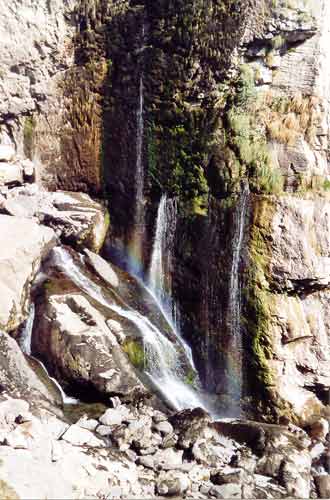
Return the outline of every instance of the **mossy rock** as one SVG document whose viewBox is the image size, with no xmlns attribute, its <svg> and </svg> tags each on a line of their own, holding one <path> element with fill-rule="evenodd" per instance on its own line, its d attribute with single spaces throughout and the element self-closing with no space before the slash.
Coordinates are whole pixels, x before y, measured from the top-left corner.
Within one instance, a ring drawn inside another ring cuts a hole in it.
<svg viewBox="0 0 330 500">
<path fill-rule="evenodd" d="M 124 351 L 128 356 L 130 361 L 133 365 L 136 368 L 142 371 L 145 367 L 145 353 L 143 347 L 137 340 L 133 339 L 127 339 L 123 345 L 123 349 Z"/>
</svg>

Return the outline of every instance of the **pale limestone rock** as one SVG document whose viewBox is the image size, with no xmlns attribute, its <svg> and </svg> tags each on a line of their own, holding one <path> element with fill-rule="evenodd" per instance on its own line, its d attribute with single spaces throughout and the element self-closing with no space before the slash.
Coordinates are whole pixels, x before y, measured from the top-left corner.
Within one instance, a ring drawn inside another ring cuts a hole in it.
<svg viewBox="0 0 330 500">
<path fill-rule="evenodd" d="M 25 217 L 37 218 L 41 222 L 47 226 L 53 228 L 64 243 L 73 243 L 84 248 L 87 247 L 96 252 L 100 250 L 105 238 L 108 225 L 105 208 L 101 204 L 94 201 L 89 195 L 81 193 L 74 193 L 58 191 L 54 193 L 48 192 L 33 184 L 18 188 L 12 189 L 7 193 L 6 198 L 2 205 L 9 214 L 21 216 L 24 212 Z M 97 263 L 99 269 L 101 261 L 104 267 L 109 268 L 108 277 L 112 271 L 110 266 L 99 257 L 91 253 L 89 258 Z M 0 181 L 1 179 L 1 164 L 0 162 Z M 9 165 L 8 170 L 13 167 L 13 165 Z M 19 163 L 17 168 L 21 168 Z"/>
<path fill-rule="evenodd" d="M 18 449 L 27 449 L 29 448 L 28 441 L 26 437 L 20 428 L 21 427 L 18 427 L 9 433 L 8 433 L 5 439 L 5 444 L 13 448 Z"/>
<path fill-rule="evenodd" d="M 17 184 L 15 185 L 20 184 L 19 185 L 23 183 L 23 172 L 21 167 L 19 164 L 7 163 L 0 163 L 0 184 L 6 185 Z"/>
<path fill-rule="evenodd" d="M 87 249 L 86 248 L 85 253 L 87 259 L 87 263 L 91 265 L 98 275 L 107 283 L 113 288 L 117 288 L 119 285 L 119 281 L 118 277 L 115 272 L 112 268 L 110 264 L 101 257 Z"/>
<path fill-rule="evenodd" d="M 51 458 L 52 462 L 57 462 L 62 459 L 63 455 L 62 447 L 60 442 L 58 441 L 52 441 L 51 446 Z"/>
<path fill-rule="evenodd" d="M 61 439 L 75 446 L 81 446 L 100 447 L 104 446 L 104 442 L 99 439 L 91 432 L 75 424 L 69 427 L 67 431 L 63 434 Z"/>
<path fill-rule="evenodd" d="M 96 429 L 96 433 L 103 437 L 111 435 L 112 429 L 110 426 L 106 425 L 98 425 Z"/>
<path fill-rule="evenodd" d="M 97 420 L 93 419 L 88 419 L 89 418 L 87 416 L 81 417 L 77 423 L 77 425 L 83 428 L 92 431 L 94 431 L 99 424 Z"/>
<path fill-rule="evenodd" d="M 153 425 L 153 428 L 157 431 L 164 435 L 172 434 L 173 432 L 173 426 L 167 421 L 162 421 Z"/>
<path fill-rule="evenodd" d="M 269 294 L 267 300 L 271 321 L 269 333 L 274 355 L 268 364 L 274 379 L 274 387 L 277 394 L 291 405 L 295 414 L 306 424 L 322 413 L 325 400 L 321 401 L 317 396 L 321 387 L 326 395 L 330 387 L 330 374 L 329 369 L 330 353 L 329 349 L 330 341 L 329 303 L 330 267 L 329 251 L 330 247 L 330 203 L 327 196 L 323 197 L 316 194 L 312 194 L 304 199 L 287 195 L 273 199 L 271 209 L 273 213 L 270 232 L 269 249 L 271 256 L 269 272 L 273 288 L 279 293 Z"/>
<path fill-rule="evenodd" d="M 0 384 L 12 397 L 19 398 L 23 397 L 28 398 L 38 404 L 47 400 L 50 404 L 58 401 L 58 396 L 52 393 L 40 380 L 30 366 L 19 347 L 16 341 L 4 332 L 0 332 Z M 9 398 L 8 400 L 0 403 L 0 426 L 3 422 L 12 423 L 21 415 L 31 418 L 28 409 L 28 404 L 23 400 Z"/>
<path fill-rule="evenodd" d="M 0 89 L 1 93 L 0 106 L 0 117 L 11 123 L 15 132 L 17 121 L 24 115 L 29 115 L 39 107 L 44 110 L 48 109 L 48 101 L 55 87 L 53 83 L 57 82 L 63 70 L 73 63 L 73 48 L 70 42 L 75 32 L 75 28 L 69 21 L 69 16 L 77 3 L 75 0 L 52 0 L 51 4 L 42 1 L 28 2 L 21 0 L 12 0 L 9 9 L 7 0 L 1 0 L 0 7 L 2 14 L 0 21 L 0 37 L 2 41 L 2 49 L 0 57 Z M 23 138 L 20 133 L 15 133 L 19 151 L 23 150 Z M 57 114 L 60 110 L 57 103 Z"/>
<path fill-rule="evenodd" d="M 14 159 L 15 153 L 15 149 L 12 145 L 8 144 L 0 144 L 0 162 L 9 162 Z"/>
<path fill-rule="evenodd" d="M 215 498 L 224 499 L 233 499 L 237 498 L 238 499 L 242 498 L 242 488 L 239 484 L 233 483 L 232 484 L 228 483 L 230 484 L 226 484 L 218 486 L 213 486 L 210 490 L 211 495 L 215 497 Z"/>
<path fill-rule="evenodd" d="M 0 324 L 3 329 L 8 330 L 14 330 L 25 319 L 27 310 L 29 287 L 38 270 L 41 261 L 55 244 L 55 235 L 52 229 L 38 225 L 35 221 L 23 218 L 0 215 L 0 232 L 2 240 L 6 242 L 0 249 Z"/>
</svg>

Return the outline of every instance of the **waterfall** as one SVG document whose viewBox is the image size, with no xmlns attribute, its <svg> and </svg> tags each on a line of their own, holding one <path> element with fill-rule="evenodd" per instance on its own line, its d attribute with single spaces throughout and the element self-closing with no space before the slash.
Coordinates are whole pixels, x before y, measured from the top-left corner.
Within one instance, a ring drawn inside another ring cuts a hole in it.
<svg viewBox="0 0 330 500">
<path fill-rule="evenodd" d="M 228 320 L 228 324 L 230 336 L 230 352 L 236 366 L 229 369 L 230 383 L 229 391 L 238 403 L 238 407 L 242 392 L 242 351 L 241 322 L 241 293 L 239 275 L 239 266 L 241 255 L 243 241 L 246 215 L 249 197 L 249 189 L 247 183 L 243 189 L 236 208 L 234 216 L 234 234 L 232 242 L 232 247 L 233 253 L 229 284 Z"/>
<path fill-rule="evenodd" d="M 192 367 L 196 371 L 193 361 L 191 348 L 187 344 L 180 335 L 180 313 L 176 303 L 173 299 L 172 290 L 173 256 L 175 241 L 175 236 L 177 221 L 177 201 L 174 199 L 168 199 L 166 194 L 163 194 L 159 203 L 156 221 L 156 227 L 149 271 L 148 286 L 156 301 L 184 349 Z"/>
<path fill-rule="evenodd" d="M 185 368 L 189 363 L 181 343 L 172 342 L 146 317 L 128 306 L 124 307 L 112 302 L 103 295 L 102 288 L 87 277 L 73 260 L 69 253 L 61 247 L 56 247 L 53 251 L 55 264 L 84 292 L 100 304 L 108 308 L 118 315 L 128 320 L 134 324 L 141 336 L 145 355 L 145 373 L 175 410 L 180 410 L 185 408 L 204 407 L 196 392 L 184 382 Z"/>
<path fill-rule="evenodd" d="M 168 199 L 166 194 L 163 194 L 159 204 L 156 222 L 156 228 L 150 266 L 148 283 L 150 288 L 168 314 L 174 318 L 175 312 L 172 296 L 172 277 L 174 241 L 176 228 L 177 211 L 176 199 Z"/>
</svg>

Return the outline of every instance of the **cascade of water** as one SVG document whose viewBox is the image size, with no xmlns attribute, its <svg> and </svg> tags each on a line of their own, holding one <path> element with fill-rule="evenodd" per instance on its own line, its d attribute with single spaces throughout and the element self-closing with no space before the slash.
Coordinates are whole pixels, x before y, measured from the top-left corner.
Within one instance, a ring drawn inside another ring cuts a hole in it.
<svg viewBox="0 0 330 500">
<path fill-rule="evenodd" d="M 146 318 L 135 311 L 125 310 L 112 304 L 111 309 L 121 316 L 131 321 L 138 329 L 143 340 L 146 364 L 145 371 L 159 391 L 164 394 L 169 403 L 177 410 L 196 407 L 203 406 L 198 397 L 197 393 L 183 382 L 184 372 L 177 346 L 170 341 Z"/>
<path fill-rule="evenodd" d="M 192 407 L 204 407 L 196 392 L 183 381 L 184 374 L 183 353 L 177 344 L 171 342 L 150 320 L 128 306 L 125 308 L 111 302 L 105 298 L 101 288 L 84 275 L 66 250 L 61 247 L 56 247 L 53 251 L 56 265 L 81 289 L 95 300 L 113 311 L 120 316 L 129 320 L 136 326 L 141 335 L 145 352 L 145 369 L 147 374 L 155 385 L 176 410 Z"/>
<path fill-rule="evenodd" d="M 81 403 L 78 399 L 68 396 L 64 391 L 59 383 L 55 378 L 50 376 L 46 367 L 40 360 L 34 357 L 33 358 L 40 366 L 46 375 L 52 382 L 56 387 L 60 393 L 62 400 L 63 404 L 66 405 L 70 405 L 68 404 L 75 405 Z"/>
<path fill-rule="evenodd" d="M 234 236 L 232 242 L 233 255 L 230 275 L 229 288 L 228 317 L 228 323 L 230 334 L 231 343 L 230 347 L 235 363 L 235 373 L 236 383 L 233 384 L 234 388 L 231 388 L 232 395 L 239 401 L 242 393 L 242 354 L 241 319 L 241 293 L 239 279 L 239 266 L 243 241 L 246 215 L 249 197 L 249 191 L 248 184 L 245 184 L 235 211 L 234 226 Z"/>
<path fill-rule="evenodd" d="M 149 287 L 167 312 L 173 319 L 174 315 L 174 305 L 172 297 L 172 278 L 173 262 L 174 241 L 176 228 L 177 214 L 177 204 L 175 199 L 168 199 L 166 194 L 163 194 L 160 201 L 157 214 L 156 227 L 150 266 L 148 283 Z"/>
<path fill-rule="evenodd" d="M 193 369 L 195 369 L 193 361 L 191 349 L 179 334 L 180 330 L 180 314 L 176 303 L 173 299 L 172 290 L 173 256 L 175 241 L 175 236 L 177 221 L 177 203 L 175 199 L 168 199 L 166 194 L 163 194 L 159 203 L 156 222 L 156 228 L 149 271 L 148 288 L 152 294 L 183 347 Z"/>
</svg>

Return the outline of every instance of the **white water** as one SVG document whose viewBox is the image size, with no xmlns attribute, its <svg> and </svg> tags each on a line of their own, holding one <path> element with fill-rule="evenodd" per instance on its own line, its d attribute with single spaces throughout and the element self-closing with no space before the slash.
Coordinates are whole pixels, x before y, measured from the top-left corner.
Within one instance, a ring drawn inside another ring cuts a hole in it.
<svg viewBox="0 0 330 500">
<path fill-rule="evenodd" d="M 176 346 L 161 333 L 156 326 L 151 323 L 148 318 L 141 315 L 135 311 L 125 310 L 112 304 L 111 309 L 115 311 L 118 315 L 130 320 L 138 329 L 143 340 L 144 350 L 146 362 L 145 371 L 159 391 L 164 394 L 169 403 L 176 409 L 181 410 L 185 408 L 192 408 L 202 406 L 202 404 L 194 390 L 188 386 L 183 381 L 184 373 L 184 369 L 180 361 L 181 356 Z"/>
<path fill-rule="evenodd" d="M 145 218 L 144 197 L 144 177 L 143 154 L 144 121 L 144 84 L 143 73 L 140 78 L 139 91 L 139 99 L 137 111 L 136 153 L 135 184 L 136 185 L 134 227 L 131 245 L 131 250 L 132 260 L 129 264 L 130 271 L 135 275 L 139 275 L 142 261 L 143 263 L 143 247 Z"/>
<path fill-rule="evenodd" d="M 233 256 L 230 276 L 229 291 L 228 318 L 228 323 L 230 331 L 230 336 L 232 343 L 230 347 L 235 356 L 235 360 L 238 378 L 236 391 L 240 394 L 234 394 L 240 401 L 242 390 L 242 351 L 241 322 L 241 293 L 239 279 L 239 266 L 244 235 L 244 231 L 247 208 L 249 197 L 249 189 L 247 183 L 244 187 L 235 212 L 234 227 L 234 235 L 232 243 L 233 252 Z"/>
<path fill-rule="evenodd" d="M 175 199 L 168 199 L 166 194 L 163 194 L 159 203 L 156 222 L 156 228 L 150 265 L 148 283 L 148 288 L 152 294 L 174 332 L 184 349 L 192 367 L 195 371 L 191 349 L 180 335 L 180 321 L 179 310 L 173 298 L 172 291 L 173 259 L 173 254 L 175 243 L 175 236 L 177 221 L 177 203 Z"/>
<path fill-rule="evenodd" d="M 79 404 L 80 402 L 78 399 L 68 396 L 63 390 L 61 386 L 57 380 L 55 378 L 50 376 L 46 367 L 40 360 L 34 357 L 32 358 L 36 361 L 37 361 L 47 376 L 53 383 L 57 388 L 61 395 L 62 400 L 63 404 Z"/>
<path fill-rule="evenodd" d="M 31 354 L 31 348 L 32 334 L 33 326 L 35 315 L 35 307 L 33 303 L 32 303 L 30 307 L 29 313 L 24 329 L 21 334 L 21 336 L 19 342 L 22 352 L 30 356 Z"/>
<path fill-rule="evenodd" d="M 35 317 L 35 305 L 32 303 L 30 307 L 29 315 L 24 329 L 19 342 L 22 352 L 31 357 L 40 365 L 48 377 L 54 384 L 58 389 L 60 393 L 62 398 L 63 404 L 75 404 L 79 403 L 79 400 L 70 397 L 66 395 L 62 388 L 56 379 L 50 376 L 44 364 L 38 359 L 31 355 L 31 346 L 33 326 Z"/>
<path fill-rule="evenodd" d="M 112 303 L 105 298 L 100 287 L 87 278 L 75 263 L 68 252 L 61 247 L 56 247 L 53 251 L 56 265 L 81 289 L 92 298 L 113 311 L 120 316 L 129 320 L 135 325 L 141 335 L 144 347 L 146 363 L 145 370 L 147 374 L 155 385 L 173 407 L 178 410 L 186 408 L 203 407 L 202 403 L 199 399 L 197 393 L 183 381 L 184 373 L 184 368 L 182 361 L 185 351 L 181 351 L 176 344 L 171 342 L 149 319 L 143 316 L 138 312 L 128 307 L 124 308 Z"/>
</svg>

